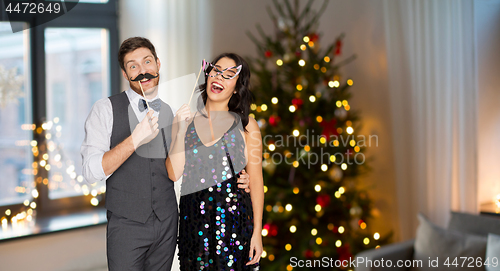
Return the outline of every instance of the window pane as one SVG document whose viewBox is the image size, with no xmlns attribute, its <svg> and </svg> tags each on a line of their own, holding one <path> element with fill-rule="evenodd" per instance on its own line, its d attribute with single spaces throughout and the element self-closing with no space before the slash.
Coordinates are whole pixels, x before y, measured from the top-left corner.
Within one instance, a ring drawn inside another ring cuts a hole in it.
<svg viewBox="0 0 500 271">
<path fill-rule="evenodd" d="M 29 46 L 29 30 L 12 33 L 10 22 L 0 22 L 0 138 L 0 206 L 4 205 L 19 204 L 30 197 L 34 182 L 34 178 L 32 166 L 33 156 L 30 143 L 32 139 L 32 124 L 30 73 Z M 23 27 L 23 23 L 12 23 L 18 27 Z"/>
<path fill-rule="evenodd" d="M 84 123 L 93 104 L 101 98 L 108 97 L 110 93 L 108 41 L 109 37 L 107 29 L 91 28 L 46 28 L 45 37 L 47 108 L 47 118 L 50 127 L 48 144 L 50 168 L 49 175 L 49 198 L 53 199 L 87 194 L 93 190 L 99 191 L 104 184 L 94 187 L 87 187 L 81 175 L 81 160 L 80 149 L 84 136 Z"/>
</svg>

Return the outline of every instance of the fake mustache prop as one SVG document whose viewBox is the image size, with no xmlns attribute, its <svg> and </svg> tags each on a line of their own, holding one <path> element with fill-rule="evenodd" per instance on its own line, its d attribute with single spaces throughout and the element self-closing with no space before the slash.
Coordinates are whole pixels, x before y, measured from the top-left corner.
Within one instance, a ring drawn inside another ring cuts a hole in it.
<svg viewBox="0 0 500 271">
<path fill-rule="evenodd" d="M 159 76 L 158 72 L 156 76 L 153 75 L 149 73 L 145 73 L 147 74 L 140 74 L 134 79 L 130 78 L 131 81 L 140 81 L 144 79 L 145 78 L 149 80 L 152 79 L 157 78 Z"/>
<path fill-rule="evenodd" d="M 157 78 L 159 76 L 158 72 L 156 76 L 152 75 L 153 74 L 145 73 L 147 74 L 142 74 L 138 75 L 135 79 L 130 78 L 131 81 L 140 81 L 144 79 L 145 78 L 149 80 L 152 79 Z M 140 86 L 143 97 L 146 97 L 144 93 L 144 91 L 142 87 L 142 84 L 139 84 Z M 148 111 L 149 112 L 151 110 L 149 104 L 147 100 L 146 101 L 145 99 Z"/>
</svg>

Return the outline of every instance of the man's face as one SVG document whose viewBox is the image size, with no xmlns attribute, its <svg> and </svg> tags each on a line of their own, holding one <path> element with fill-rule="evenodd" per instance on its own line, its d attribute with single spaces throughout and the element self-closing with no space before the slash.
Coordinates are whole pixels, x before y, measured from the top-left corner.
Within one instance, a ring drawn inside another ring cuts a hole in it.
<svg viewBox="0 0 500 271">
<path fill-rule="evenodd" d="M 124 62 L 125 70 L 122 70 L 123 75 L 129 82 L 131 89 L 137 93 L 142 96 L 141 86 L 138 84 L 141 84 L 144 91 L 146 95 L 153 93 L 155 91 L 159 81 L 159 77 L 152 79 L 144 79 L 140 81 L 131 81 L 139 75 L 148 73 L 155 76 L 159 74 L 159 70 L 161 65 L 159 59 L 155 60 L 153 55 L 148 48 L 141 47 L 131 52 L 127 53 L 124 57 Z"/>
</svg>

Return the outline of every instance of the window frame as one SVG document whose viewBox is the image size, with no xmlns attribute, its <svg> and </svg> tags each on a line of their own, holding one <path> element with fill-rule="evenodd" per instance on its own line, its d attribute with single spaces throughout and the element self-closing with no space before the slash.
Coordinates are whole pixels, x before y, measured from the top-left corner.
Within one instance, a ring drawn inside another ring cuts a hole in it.
<svg viewBox="0 0 500 271">
<path fill-rule="evenodd" d="M 120 69 L 118 63 L 118 49 L 119 45 L 118 30 L 118 0 L 109 0 L 108 3 L 78 3 L 69 13 L 41 25 L 31 28 L 29 37 L 31 68 L 30 68 L 32 119 L 33 123 L 39 127 L 47 119 L 46 96 L 45 43 L 45 28 L 59 27 L 68 28 L 103 28 L 108 30 L 109 38 L 109 83 L 111 95 L 119 93 L 120 75 Z M 36 189 L 40 192 L 37 200 L 37 217 L 43 217 L 66 213 L 76 212 L 93 208 L 89 203 L 92 196 L 78 196 L 55 199 L 50 199 L 48 186 L 36 181 Z M 12 21 L 24 22 L 34 26 L 38 21 L 34 14 L 17 14 L 15 18 L 11 17 Z M 26 208 L 23 203 L 17 204 L 0 206 L 0 218 L 4 215 L 6 210 L 10 209 L 13 215 Z M 46 141 L 43 133 L 39 134 L 33 131 L 33 140 L 37 140 L 40 151 L 46 148 Z M 44 170 L 38 170 L 38 174 L 33 177 L 33 182 L 39 177 L 48 179 L 48 172 Z M 0 15 L 0 22 L 9 22 L 5 9 L 1 3 L 2 8 Z M 104 205 L 104 198 L 101 199 L 99 206 Z"/>
</svg>

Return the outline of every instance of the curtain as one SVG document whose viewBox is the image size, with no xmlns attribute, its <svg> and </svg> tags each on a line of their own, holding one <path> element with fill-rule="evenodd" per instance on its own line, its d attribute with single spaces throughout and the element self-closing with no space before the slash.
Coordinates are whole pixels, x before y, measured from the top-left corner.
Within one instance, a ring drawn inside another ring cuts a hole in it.
<svg viewBox="0 0 500 271">
<path fill-rule="evenodd" d="M 470 212 L 477 212 L 477 99 L 477 94 L 473 0 L 383 0 L 388 64 L 390 100 L 392 115 L 394 149 L 398 207 L 398 211 L 402 240 L 414 237 L 418 224 L 416 214 L 421 211 L 437 224 L 445 227 L 449 219 L 451 210 Z"/>
</svg>

